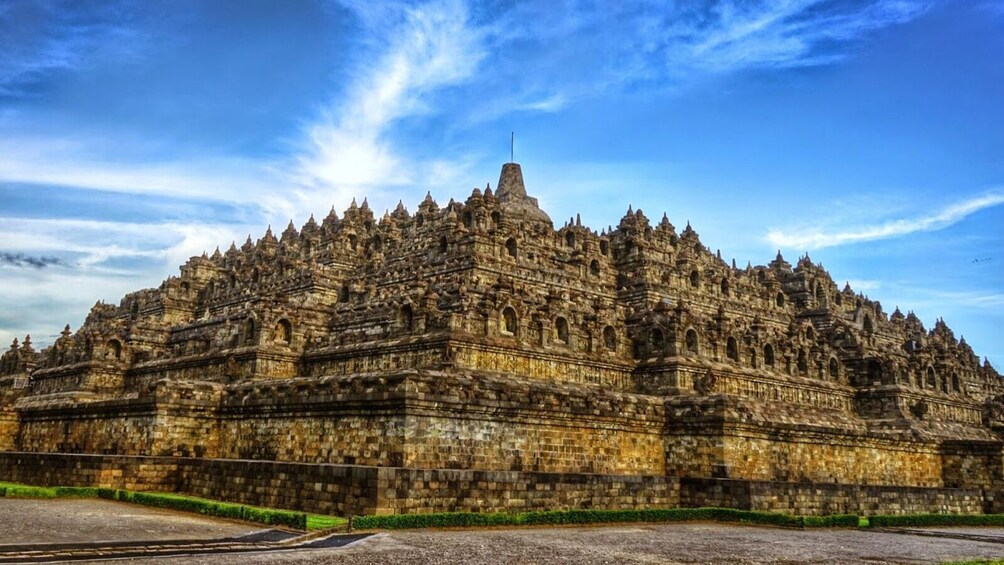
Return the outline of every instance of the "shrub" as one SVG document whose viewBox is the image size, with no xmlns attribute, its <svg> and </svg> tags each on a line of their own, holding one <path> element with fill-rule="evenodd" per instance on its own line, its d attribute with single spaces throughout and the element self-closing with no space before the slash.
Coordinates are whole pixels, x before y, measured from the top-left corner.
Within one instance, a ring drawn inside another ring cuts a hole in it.
<svg viewBox="0 0 1004 565">
<path fill-rule="evenodd" d="M 4 489 L 6 497 L 31 498 L 56 498 L 56 494 L 55 489 L 47 487 L 42 487 L 7 483 Z"/>
<path fill-rule="evenodd" d="M 1004 526 L 1004 514 L 913 514 L 909 515 L 879 515 L 869 517 L 869 527 L 913 527 L 936 526 Z"/>
<path fill-rule="evenodd" d="M 97 496 L 97 488 L 93 487 L 56 487 L 53 489 L 56 497 L 63 498 L 71 497 L 94 498 Z"/>
<path fill-rule="evenodd" d="M 816 516 L 803 516 L 803 527 L 809 528 L 822 527 L 840 527 L 857 528 L 860 523 L 860 516 L 846 514 L 842 515 Z"/>
<path fill-rule="evenodd" d="M 378 516 L 361 516 L 353 519 L 353 526 L 360 529 L 402 529 L 436 527 L 590 524 L 600 523 L 710 521 L 758 524 L 797 528 L 806 527 L 857 527 L 858 516 L 800 517 L 777 513 L 759 512 L 720 508 L 674 508 L 669 509 L 621 510 L 579 510 L 541 511 L 511 514 L 497 513 L 468 513 L 406 514 Z"/>
</svg>

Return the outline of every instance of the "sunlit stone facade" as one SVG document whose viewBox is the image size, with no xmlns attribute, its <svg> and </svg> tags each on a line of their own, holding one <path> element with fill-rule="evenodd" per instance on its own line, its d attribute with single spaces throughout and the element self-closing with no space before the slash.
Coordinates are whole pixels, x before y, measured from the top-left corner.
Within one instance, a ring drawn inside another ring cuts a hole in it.
<svg viewBox="0 0 1004 565">
<path fill-rule="evenodd" d="M 158 288 L 129 293 L 118 305 L 96 303 L 83 326 L 40 351 L 16 341 L 0 363 L 0 479 L 164 489 L 337 513 L 720 505 L 801 513 L 942 511 L 977 512 L 1000 510 L 1002 398 L 1001 376 L 940 320 L 928 331 L 914 314 L 886 313 L 880 304 L 835 283 L 827 271 L 804 256 L 793 267 L 779 255 L 766 266 L 736 267 L 705 246 L 690 225 L 678 232 L 665 216 L 655 225 L 640 211 L 629 210 L 613 230 L 597 232 L 572 219 L 558 230 L 525 189 L 519 164 L 504 164 L 498 186 L 441 207 L 428 195 L 413 214 L 401 206 L 377 220 L 366 203 L 295 228 L 190 260 Z"/>
</svg>

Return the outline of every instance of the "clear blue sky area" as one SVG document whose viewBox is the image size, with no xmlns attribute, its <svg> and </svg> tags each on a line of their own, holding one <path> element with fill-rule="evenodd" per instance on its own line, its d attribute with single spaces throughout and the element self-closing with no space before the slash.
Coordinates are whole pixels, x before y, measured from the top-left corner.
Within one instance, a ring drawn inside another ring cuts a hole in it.
<svg viewBox="0 0 1004 565">
<path fill-rule="evenodd" d="M 96 299 L 115 302 L 126 292 L 158 284 L 189 257 L 307 218 L 366 196 L 378 213 L 402 200 L 412 211 L 429 190 L 442 204 L 496 180 L 502 162 L 509 160 L 511 130 L 529 189 L 558 224 L 577 213 L 596 230 L 616 224 L 630 204 L 657 220 L 664 211 L 678 227 L 690 221 L 707 245 L 742 265 L 767 263 L 779 249 L 790 262 L 806 253 L 852 287 L 892 308 L 915 311 L 929 328 L 939 316 L 1000 369 L 1004 360 L 1004 0 L 744 0 L 641 2 L 546 2 L 188 1 L 101 2 L 0 0 L 0 341 L 31 334 L 35 343 L 49 344 L 65 323 L 77 328 Z"/>
</svg>

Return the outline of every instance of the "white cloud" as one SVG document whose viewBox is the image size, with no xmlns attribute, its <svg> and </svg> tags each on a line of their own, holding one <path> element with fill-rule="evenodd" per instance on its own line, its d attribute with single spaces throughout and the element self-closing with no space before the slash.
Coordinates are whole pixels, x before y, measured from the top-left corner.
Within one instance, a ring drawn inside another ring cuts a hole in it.
<svg viewBox="0 0 1004 565">
<path fill-rule="evenodd" d="M 114 1 L 97 4 L 82 8 L 71 2 L 28 2 L 0 3 L 0 45 L 4 54 L 0 59 L 0 96 L 28 97 L 33 83 L 55 71 L 76 70 L 93 64 L 97 59 L 126 60 L 135 58 L 145 47 L 147 38 L 134 29 L 130 18 L 133 6 L 123 2 Z"/>
<path fill-rule="evenodd" d="M 816 56 L 812 48 L 824 38 L 852 39 L 867 30 L 914 18 L 925 6 L 924 2 L 874 0 L 857 7 L 822 10 L 816 0 L 766 2 L 752 7 L 742 2 L 721 2 L 709 7 L 661 3 L 578 5 L 522 5 L 497 11 L 478 9 L 478 22 L 460 0 L 434 0 L 413 6 L 389 2 L 339 1 L 363 26 L 357 39 L 365 52 L 344 76 L 349 84 L 342 97 L 319 109 L 317 119 L 305 125 L 291 155 L 273 161 L 216 155 L 170 161 L 154 160 L 125 162 L 104 157 L 116 150 L 92 138 L 33 138 L 27 135 L 7 135 L 0 143 L 0 181 L 51 184 L 124 192 L 256 203 L 269 220 L 276 222 L 346 205 L 351 197 L 367 195 L 376 202 L 397 200 L 403 189 L 469 178 L 476 155 L 464 149 L 432 163 L 417 155 L 421 151 L 398 144 L 397 126 L 406 119 L 441 112 L 439 95 L 456 86 L 473 86 L 462 108 L 456 108 L 455 123 L 464 128 L 517 111 L 557 112 L 568 106 L 575 98 L 618 84 L 652 78 L 686 69 L 727 70 L 753 65 L 798 64 Z M 479 80 L 480 72 L 490 61 L 491 81 Z M 29 131 L 30 124 L 14 125 L 14 130 Z M 442 146 L 443 131 L 432 142 Z M 609 41 L 593 40 L 600 31 Z"/>
<path fill-rule="evenodd" d="M 1004 204 L 1004 190 L 995 190 L 948 206 L 932 214 L 902 219 L 892 220 L 876 224 L 850 226 L 830 231 L 814 228 L 798 231 L 786 231 L 779 229 L 771 229 L 766 236 L 767 241 L 776 246 L 808 250 L 824 248 L 901 236 L 916 232 L 940 230 L 957 222 L 978 211 Z"/>
<path fill-rule="evenodd" d="M 390 186 L 421 182 L 430 188 L 454 187 L 472 164 L 468 156 L 418 162 L 398 152 L 390 140 L 391 127 L 400 120 L 432 111 L 435 93 L 470 78 L 485 55 L 478 32 L 470 27 L 466 7 L 458 2 L 436 2 L 417 7 L 387 7 L 376 9 L 365 3 L 355 7 L 363 23 L 373 29 L 365 41 L 382 51 L 372 53 L 375 64 L 358 67 L 345 98 L 321 110 L 319 120 L 305 127 L 300 152 L 278 162 L 210 155 L 194 160 L 114 160 L 105 140 L 72 136 L 46 137 L 23 134 L 6 136 L 0 143 L 0 182 L 72 186 L 107 191 L 256 204 L 263 211 L 261 225 L 246 226 L 164 222 L 140 223 L 63 219 L 0 218 L 0 237 L 4 251 L 29 256 L 58 256 L 65 262 L 40 269 L 10 264 L 0 267 L 0 289 L 7 303 L 0 314 L 0 340 L 29 331 L 36 334 L 36 343 L 45 343 L 43 334 L 59 331 L 52 320 L 56 313 L 77 325 L 97 296 L 113 302 L 127 292 L 160 283 L 190 257 L 237 240 L 238 245 L 249 231 L 259 235 L 268 219 L 280 230 L 287 217 L 302 222 L 310 212 L 323 213 L 333 203 L 342 208 L 351 196 L 379 195 Z M 30 132 L 14 123 L 14 131 Z"/>
<path fill-rule="evenodd" d="M 73 272 L 86 274 L 103 273 L 116 276 L 137 271 L 108 268 L 105 264 L 113 260 L 147 259 L 157 261 L 151 273 L 160 278 L 172 272 L 189 258 L 244 237 L 247 226 L 173 223 L 138 223 L 61 219 L 0 218 L 0 241 L 4 241 L 4 250 L 41 255 L 73 256 Z M 9 268 L 4 277 L 12 273 Z M 151 280 L 150 285 L 160 281 Z"/>
<path fill-rule="evenodd" d="M 72 258 L 43 268 L 21 266 L 11 263 L 0 265 L 0 295 L 4 296 L 4 305 L 0 310 L 0 344 L 30 332 L 36 344 L 47 345 L 66 322 L 78 327 L 97 298 L 115 304 L 127 293 L 143 288 L 158 286 L 164 278 L 178 273 L 178 267 L 192 257 L 235 239 L 239 243 L 246 234 L 249 226 L 171 223 L 154 223 L 150 224 L 79 220 L 0 218 L 0 241 L 4 241 L 4 249 L 18 253 L 47 256 L 58 255 Z M 138 259 L 141 266 L 127 266 Z"/>
<path fill-rule="evenodd" d="M 24 136 L 9 136 L 0 141 L 0 182 L 7 182 L 69 186 L 116 192 L 237 202 L 254 201 L 256 196 L 267 194 L 281 188 L 281 180 L 261 163 L 238 157 L 219 157 L 178 161 L 144 162 L 124 162 L 94 157 L 90 148 L 91 140 L 68 138 L 55 139 Z"/>
<path fill-rule="evenodd" d="M 882 281 L 865 279 L 852 279 L 847 282 L 853 290 L 858 292 L 875 290 L 881 288 L 883 285 Z"/>
<path fill-rule="evenodd" d="M 368 195 L 375 208 L 393 204 L 403 190 L 418 185 L 455 194 L 461 182 L 469 182 L 481 156 L 469 150 L 439 152 L 449 157 L 427 160 L 398 136 L 403 122 L 449 110 L 451 119 L 469 129 L 477 120 L 494 119 L 516 111 L 557 112 L 581 97 L 593 95 L 613 86 L 685 77 L 692 72 L 724 72 L 751 67 L 817 64 L 833 54 L 819 54 L 815 48 L 822 42 L 854 40 L 869 30 L 911 19 L 923 11 L 925 2 L 872 0 L 828 12 L 817 1 L 721 2 L 695 9 L 696 3 L 518 4 L 512 8 L 470 10 L 460 0 L 435 0 L 412 6 L 388 2 L 343 0 L 339 3 L 358 17 L 364 55 L 339 80 L 348 82 L 342 97 L 319 109 L 316 120 L 303 126 L 302 137 L 288 157 L 270 160 L 203 154 L 197 159 L 125 161 L 109 158 L 123 139 L 103 140 L 66 135 L 49 138 L 30 137 L 31 124 L 13 110 L 0 108 L 0 119 L 10 123 L 0 141 L 0 182 L 51 184 L 120 192 L 257 204 L 264 219 L 280 230 L 288 217 L 300 223 L 311 212 L 323 214 L 332 203 L 341 210 L 351 197 Z M 0 218 L 0 239 L 6 252 L 72 254 L 77 268 L 4 269 L 0 277 L 0 294 L 14 301 L 0 314 L 17 319 L 19 328 L 47 327 L 55 311 L 82 316 L 97 297 L 113 300 L 129 290 L 157 284 L 191 256 L 263 230 L 263 225 L 245 226 L 169 223 L 153 224 Z M 789 234 L 777 232 L 779 238 L 805 237 L 817 247 L 890 235 L 866 226 L 849 232 Z M 35 61 L 41 70 L 81 65 L 80 55 L 58 51 L 75 45 L 66 41 L 40 52 L 50 60 Z M 442 106 L 443 96 L 464 86 L 463 108 Z M 24 77 L 26 67 L 5 71 L 0 61 L 0 75 Z M 916 229 L 935 229 L 961 210 Z M 887 231 L 908 233 L 908 228 L 893 222 Z M 432 143 L 441 148 L 445 134 L 439 131 Z M 135 269 L 120 266 L 131 261 L 145 265 Z M 814 248 L 810 245 L 782 243 L 786 247 Z"/>
<path fill-rule="evenodd" d="M 940 299 L 933 305 L 943 307 L 946 301 L 951 302 L 954 306 L 962 308 L 968 308 L 985 312 L 988 308 L 1004 310 L 1004 293 L 962 292 L 942 292 L 937 294 Z"/>
<path fill-rule="evenodd" d="M 353 79 L 346 98 L 323 111 L 320 120 L 306 128 L 305 141 L 288 174 L 294 182 L 309 189 L 332 189 L 341 193 L 414 183 L 420 167 L 397 152 L 388 137 L 389 130 L 397 120 L 431 111 L 430 98 L 441 89 L 464 82 L 472 77 L 485 54 L 478 30 L 471 27 L 466 6 L 458 1 L 429 2 L 419 7 L 400 7 L 397 11 L 385 5 L 376 9 L 364 3 L 349 3 L 362 22 L 389 44 L 374 65 L 363 67 Z"/>
<path fill-rule="evenodd" d="M 926 1 L 896 0 L 879 0 L 843 9 L 819 0 L 775 0 L 761 3 L 729 2 L 716 3 L 692 26 L 676 26 L 672 28 L 680 47 L 670 50 L 669 65 L 724 72 L 753 67 L 784 67 L 809 66 L 834 62 L 846 56 L 847 49 L 822 50 L 819 45 L 834 41 L 845 42 L 852 41 L 871 31 L 911 20 L 926 12 L 931 3 Z"/>
<path fill-rule="evenodd" d="M 611 89 L 630 88 L 641 83 L 674 86 L 684 85 L 712 72 L 722 74 L 753 68 L 790 68 L 834 63 L 853 52 L 854 43 L 873 31 L 912 20 L 924 14 L 931 4 L 929 0 L 864 0 L 852 3 L 837 3 L 820 0 L 784 0 L 696 2 L 654 0 L 646 2 L 552 3 L 524 3 L 516 5 L 491 23 L 492 71 L 504 88 L 487 90 L 488 117 L 524 108 L 527 100 L 542 92 L 552 92 L 560 84 L 563 105 L 577 98 L 593 96 Z"/>
<path fill-rule="evenodd" d="M 568 102 L 567 96 L 562 93 L 557 93 L 550 96 L 526 102 L 518 106 L 518 109 L 546 112 L 555 112 L 560 110 L 565 107 Z"/>
</svg>

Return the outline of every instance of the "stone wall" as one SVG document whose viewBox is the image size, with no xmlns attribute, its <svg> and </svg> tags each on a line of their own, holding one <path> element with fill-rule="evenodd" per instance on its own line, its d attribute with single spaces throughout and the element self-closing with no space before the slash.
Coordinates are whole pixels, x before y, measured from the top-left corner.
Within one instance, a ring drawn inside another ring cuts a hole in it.
<svg viewBox="0 0 1004 565">
<path fill-rule="evenodd" d="M 231 459 L 253 459 L 313 463 L 399 466 L 403 460 L 403 417 L 407 384 L 402 375 L 376 377 L 363 375 L 352 377 L 327 377 L 320 379 L 300 379 L 257 383 L 228 388 L 219 409 L 219 434 L 229 440 L 220 446 L 217 457 Z"/>
<path fill-rule="evenodd" d="M 364 374 L 382 370 L 415 367 L 429 367 L 443 364 L 446 347 L 446 339 L 434 337 L 429 338 L 389 339 L 377 343 L 367 342 L 356 344 L 335 345 L 311 351 L 304 355 L 302 376 L 323 377 L 327 376 Z"/>
<path fill-rule="evenodd" d="M 861 421 L 840 410 L 796 408 L 789 404 L 721 396 L 670 399 L 666 403 L 666 465 L 668 473 L 697 478 L 723 478 L 759 481 L 781 481 L 938 487 L 944 486 L 942 456 L 936 440 L 923 441 L 890 431 L 883 433 L 869 430 Z"/>
<path fill-rule="evenodd" d="M 581 508 L 617 509 L 715 506 L 806 515 L 853 513 L 865 515 L 929 512 L 976 513 L 983 511 L 983 492 L 977 488 L 921 488 L 890 486 L 683 478 L 642 475 L 615 476 L 587 474 L 397 468 L 168 457 L 146 457 L 0 452 L 0 479 L 38 485 L 72 485 L 176 492 L 249 504 L 341 515 L 444 512 L 449 511 L 518 511 Z"/>
<path fill-rule="evenodd" d="M 21 424 L 15 448 L 22 451 L 115 454 L 152 454 L 156 417 L 156 404 L 150 399 L 130 399 L 74 405 L 70 403 L 54 403 L 46 406 L 20 410 Z"/>
<path fill-rule="evenodd" d="M 19 426 L 18 416 L 15 410 L 8 409 L 0 409 L 0 451 L 9 451 L 15 449 L 16 438 Z"/>
<path fill-rule="evenodd" d="M 517 511 L 584 508 L 645 508 L 678 506 L 679 482 L 672 478 L 653 476 L 617 476 L 518 472 L 512 471 L 418 470 L 401 468 L 306 464 L 240 460 L 8 452 L 0 454 L 0 480 L 47 486 L 95 486 L 136 490 L 169 491 L 228 501 L 336 515 L 414 513 L 449 511 Z"/>
<path fill-rule="evenodd" d="M 651 398 L 607 392 L 597 388 L 576 388 L 548 382 L 486 375 L 467 376 L 435 371 L 407 371 L 387 376 L 326 377 L 244 385 L 228 389 L 219 410 L 219 435 L 228 438 L 219 451 L 206 456 L 338 464 L 375 465 L 395 467 L 617 474 L 664 474 L 662 402 Z"/>
<path fill-rule="evenodd" d="M 124 387 L 124 365 L 111 360 L 101 360 L 73 364 L 67 366 L 50 369 L 43 369 L 32 374 L 31 394 L 46 394 L 86 390 L 91 392 L 110 393 L 120 392 Z"/>
<path fill-rule="evenodd" d="M 399 374 L 276 380 L 229 386 L 164 380 L 135 398 L 85 403 L 50 401 L 21 405 L 22 431 L 16 450 L 42 452 L 76 452 L 133 455 L 180 456 L 373 466 L 628 475 L 665 473 L 662 400 L 532 379 L 519 379 L 483 374 L 474 376 L 435 371 L 404 371 Z"/>
<path fill-rule="evenodd" d="M 133 490 L 174 492 L 239 503 L 341 515 L 376 512 L 377 468 L 304 464 L 257 461 L 186 458 L 8 452 L 0 454 L 0 478 L 7 481 L 46 486 L 92 486 Z"/>
<path fill-rule="evenodd" d="M 983 491 L 975 488 L 926 488 L 883 485 L 859 485 L 794 482 L 683 478 L 681 482 L 681 505 L 687 507 L 726 507 L 750 510 L 780 512 L 798 515 L 858 514 L 863 515 L 925 513 L 929 512 L 959 514 L 964 513 L 981 513 L 983 509 Z"/>
<path fill-rule="evenodd" d="M 382 468 L 379 473 L 381 489 L 378 512 L 384 514 L 470 511 L 475 512 L 547 510 L 585 508 L 612 509 L 630 509 L 675 507 L 679 505 L 679 480 L 671 477 L 644 475 L 609 475 L 570 473 L 535 473 L 531 472 L 388 468 Z"/>
<path fill-rule="evenodd" d="M 57 395 L 53 397 L 27 397 L 17 404 L 20 421 L 20 429 L 13 449 L 38 452 L 65 452 L 134 455 L 171 455 L 182 456 L 210 454 L 217 449 L 219 439 L 215 416 L 222 390 L 221 386 L 211 384 L 161 381 L 148 389 L 129 397 L 106 400 L 89 396 L 84 403 L 82 395 Z"/>
<path fill-rule="evenodd" d="M 1004 513 L 1004 496 L 1000 495 L 1001 486 L 1004 482 L 1004 464 L 1000 442 L 945 442 L 941 447 L 943 471 L 947 487 L 982 488 L 984 493 L 984 504 L 983 511 L 989 513 Z"/>
<path fill-rule="evenodd" d="M 508 374 L 516 374 L 556 382 L 600 384 L 612 390 L 627 391 L 631 389 L 631 366 L 623 363 L 602 363 L 579 354 L 567 346 L 554 346 L 550 351 L 542 351 L 538 348 L 514 348 L 510 343 L 508 347 L 494 347 L 487 345 L 464 344 L 456 349 L 455 360 L 457 366 L 462 368 Z"/>
<path fill-rule="evenodd" d="M 728 433 L 724 439 L 724 455 L 730 478 L 769 481 L 807 481 L 825 483 L 863 484 L 938 487 L 943 486 L 941 458 L 935 445 L 928 445 L 918 442 L 911 444 L 865 437 L 852 437 L 834 433 L 814 433 L 798 430 L 770 433 L 761 429 L 753 430 L 747 429 Z"/>
<path fill-rule="evenodd" d="M 715 377 L 711 392 L 757 401 L 849 413 L 853 411 L 855 392 L 837 381 L 787 375 L 740 367 L 733 363 L 716 363 L 705 360 L 686 359 L 686 363 L 668 361 L 650 365 L 641 373 L 635 376 L 634 387 L 639 392 L 662 395 L 696 394 L 697 383 L 710 371 Z"/>
<path fill-rule="evenodd" d="M 597 387 L 577 387 L 562 383 L 484 375 L 465 376 L 447 373 L 432 373 L 411 380 L 415 393 L 408 403 L 405 467 L 421 469 L 435 468 L 566 473 L 592 473 L 618 475 L 661 475 L 665 473 L 662 431 L 664 416 L 662 401 L 653 398 L 606 391 Z"/>
</svg>

